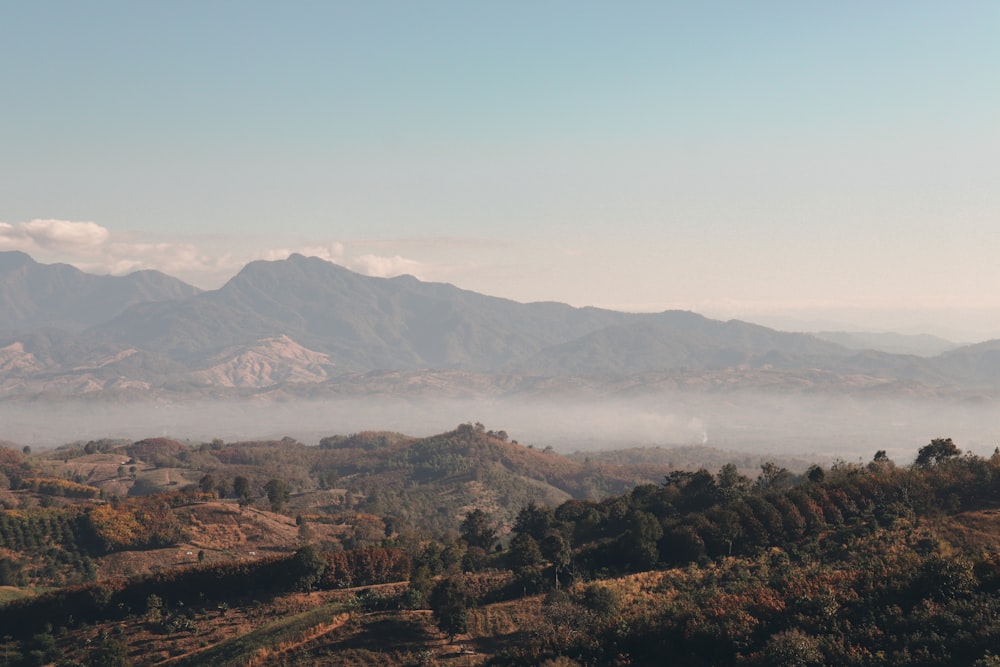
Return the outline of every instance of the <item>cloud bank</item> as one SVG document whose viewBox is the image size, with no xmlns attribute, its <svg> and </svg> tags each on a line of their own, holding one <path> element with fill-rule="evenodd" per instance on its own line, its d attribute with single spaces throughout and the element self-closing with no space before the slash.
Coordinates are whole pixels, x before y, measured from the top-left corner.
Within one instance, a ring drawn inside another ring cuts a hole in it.
<svg viewBox="0 0 1000 667">
<path fill-rule="evenodd" d="M 45 250 L 89 253 L 99 248 L 109 240 L 111 234 L 107 229 L 93 222 L 82 222 L 48 219 L 37 219 L 16 224 L 0 223 L 0 249 L 32 251 Z"/>
<path fill-rule="evenodd" d="M 158 241 L 117 234 L 94 222 L 50 219 L 35 219 L 26 222 L 10 223 L 0 222 L 0 251 L 20 250 L 43 262 L 66 262 L 90 273 L 122 275 L 141 270 L 159 270 L 205 288 L 216 288 L 230 278 L 248 262 L 261 259 L 270 261 L 286 259 L 292 252 L 316 257 L 339 264 L 362 274 L 379 277 L 391 277 L 409 273 L 423 280 L 441 280 L 468 268 L 431 264 L 397 254 L 377 254 L 366 252 L 368 243 L 358 242 L 359 248 L 352 249 L 340 241 L 313 242 L 294 247 L 235 250 L 239 243 L 236 239 L 212 239 L 216 252 L 204 249 L 197 241 Z"/>
</svg>

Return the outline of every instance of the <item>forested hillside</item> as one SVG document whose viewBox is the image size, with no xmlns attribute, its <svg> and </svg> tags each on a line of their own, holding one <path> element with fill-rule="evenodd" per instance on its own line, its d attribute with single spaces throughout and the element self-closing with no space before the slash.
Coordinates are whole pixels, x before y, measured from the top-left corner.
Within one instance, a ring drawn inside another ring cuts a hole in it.
<svg viewBox="0 0 1000 667">
<path fill-rule="evenodd" d="M 661 665 L 992 665 L 1000 651 L 1000 638 L 991 619 L 1000 612 L 1000 451 L 989 459 L 963 453 L 949 438 L 936 439 L 916 450 L 913 464 L 895 463 L 880 451 L 867 463 L 815 464 L 800 475 L 767 461 L 751 476 L 730 462 L 716 469 L 672 470 L 638 485 L 613 471 L 509 442 L 507 434 L 470 424 L 425 440 L 382 431 L 330 437 L 314 448 L 292 442 L 188 445 L 164 439 L 95 442 L 42 457 L 4 449 L 3 469 L 15 490 L 5 492 L 0 520 L 0 574 L 7 602 L 0 604 L 3 664 L 180 665 Z M 52 466 L 99 467 L 98 457 L 112 456 L 134 483 L 151 471 L 202 470 L 196 481 L 171 491 L 145 486 L 146 495 L 113 497 L 83 480 L 59 485 Z M 604 474 L 621 488 L 601 495 L 587 484 L 588 474 Z M 315 492 L 297 490 L 317 469 L 331 474 Z M 350 493 L 336 483 L 358 474 L 372 486 Z M 281 470 L 284 478 L 253 476 L 253 470 Z M 469 494 L 455 490 L 467 484 L 495 491 Z M 339 499 L 326 508 L 316 503 L 317 494 Z M 548 497 L 525 479 L 562 493 Z M 229 533 L 241 536 L 235 544 L 220 541 Z M 505 473 L 482 472 L 480 462 Z M 442 518 L 455 512 L 451 531 Z M 436 517 L 419 522 L 420 511 Z"/>
</svg>

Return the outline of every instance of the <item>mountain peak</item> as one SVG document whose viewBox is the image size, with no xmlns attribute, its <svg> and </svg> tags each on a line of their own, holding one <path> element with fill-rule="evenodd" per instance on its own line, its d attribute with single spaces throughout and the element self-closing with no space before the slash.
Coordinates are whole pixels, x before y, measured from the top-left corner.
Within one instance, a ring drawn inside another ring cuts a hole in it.
<svg viewBox="0 0 1000 667">
<path fill-rule="evenodd" d="M 4 272 L 14 270 L 23 266 L 36 264 L 35 260 L 25 253 L 20 251 L 2 251 L 0 254 L 0 271 Z"/>
</svg>

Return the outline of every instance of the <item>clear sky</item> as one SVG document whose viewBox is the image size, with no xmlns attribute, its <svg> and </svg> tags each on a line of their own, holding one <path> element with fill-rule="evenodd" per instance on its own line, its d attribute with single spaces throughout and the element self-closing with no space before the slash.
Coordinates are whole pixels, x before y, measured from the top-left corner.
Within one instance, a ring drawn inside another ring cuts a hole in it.
<svg viewBox="0 0 1000 667">
<path fill-rule="evenodd" d="M 373 276 L 406 273 L 520 301 L 549 300 L 643 311 L 679 308 L 793 328 L 832 326 L 933 332 L 971 340 L 1000 335 L 1000 3 L 959 1 L 806 2 L 753 0 L 672 2 L 504 1 L 102 1 L 0 0 L 0 249 L 21 249 L 43 262 L 65 261 L 96 273 L 158 268 L 204 288 L 218 287 L 251 258 L 282 258 L 292 251 L 318 255 Z"/>
</svg>

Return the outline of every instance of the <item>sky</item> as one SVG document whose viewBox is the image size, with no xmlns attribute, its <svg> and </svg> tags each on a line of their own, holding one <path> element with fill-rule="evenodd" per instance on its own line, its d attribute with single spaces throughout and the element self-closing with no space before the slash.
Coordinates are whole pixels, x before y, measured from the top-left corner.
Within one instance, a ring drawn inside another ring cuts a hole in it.
<svg viewBox="0 0 1000 667">
<path fill-rule="evenodd" d="M 1000 337 L 1000 27 L 1000 4 L 992 0 L 844 2 L 742 1 L 655 2 L 525 1 L 105 1 L 0 0 L 0 250 L 23 250 L 42 262 L 66 262 L 98 274 L 156 268 L 206 289 L 217 288 L 253 259 L 282 259 L 292 251 L 321 257 L 373 276 L 412 275 L 518 301 L 548 300 L 634 311 L 682 309 L 798 330 L 837 329 L 936 333 L 963 342 Z"/>
</svg>

